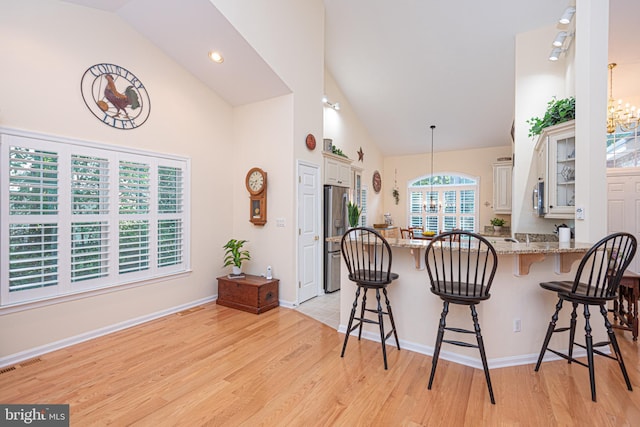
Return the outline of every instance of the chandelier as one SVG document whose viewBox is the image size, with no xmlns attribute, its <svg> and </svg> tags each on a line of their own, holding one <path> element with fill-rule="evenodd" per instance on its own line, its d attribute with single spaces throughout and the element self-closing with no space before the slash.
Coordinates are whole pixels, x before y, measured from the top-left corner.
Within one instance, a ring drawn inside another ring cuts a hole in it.
<svg viewBox="0 0 640 427">
<path fill-rule="evenodd" d="M 608 66 L 610 74 L 610 82 L 608 103 L 607 110 L 607 134 L 615 133 L 617 127 L 624 131 L 631 131 L 637 128 L 640 123 L 640 110 L 630 104 L 622 105 L 622 100 L 616 101 L 613 97 L 612 86 L 613 88 L 613 69 L 618 65 L 615 63 L 610 63 Z"/>
</svg>

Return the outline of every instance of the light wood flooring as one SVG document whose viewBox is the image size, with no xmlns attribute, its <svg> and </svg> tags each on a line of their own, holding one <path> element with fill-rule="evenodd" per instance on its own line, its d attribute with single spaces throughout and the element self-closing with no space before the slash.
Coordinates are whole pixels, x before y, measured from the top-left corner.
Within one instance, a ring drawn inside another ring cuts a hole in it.
<svg viewBox="0 0 640 427">
<path fill-rule="evenodd" d="M 596 360 L 598 403 L 590 400 L 588 372 L 584 367 L 562 361 L 544 363 L 538 374 L 531 365 L 491 370 L 497 404 L 490 404 L 482 371 L 442 360 L 439 364 L 433 389 L 426 388 L 431 362 L 431 357 L 405 350 L 388 349 L 389 370 L 384 370 L 379 342 L 350 340 L 345 357 L 340 359 L 343 336 L 332 328 L 295 310 L 280 307 L 256 316 L 212 303 L 182 315 L 176 314 L 51 353 L 2 371 L 0 375 L 0 403 L 69 403 L 71 426 L 135 425 L 140 426 L 384 426 L 557 426 L 637 426 L 640 422 L 640 381 L 638 344 L 630 339 L 629 332 L 617 331 L 635 391 L 627 391 L 617 364 L 600 356 Z"/>
</svg>

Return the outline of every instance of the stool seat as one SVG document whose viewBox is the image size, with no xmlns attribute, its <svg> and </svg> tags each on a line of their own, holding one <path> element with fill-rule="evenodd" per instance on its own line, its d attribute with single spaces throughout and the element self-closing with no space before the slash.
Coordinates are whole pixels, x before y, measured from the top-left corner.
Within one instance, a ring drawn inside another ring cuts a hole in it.
<svg viewBox="0 0 640 427">
<path fill-rule="evenodd" d="M 393 335 L 396 343 L 397 349 L 400 350 L 399 341 L 386 287 L 400 276 L 395 273 L 391 272 L 392 254 L 390 246 L 384 237 L 375 230 L 364 227 L 351 228 L 344 234 L 341 241 L 341 251 L 349 273 L 349 279 L 355 283 L 357 287 L 340 357 L 344 357 L 349 337 L 354 330 L 358 329 L 358 340 L 361 339 L 363 324 L 377 324 L 379 328 L 385 370 L 388 369 L 386 346 L 386 340 Z M 375 290 L 376 308 L 367 308 L 367 292 L 370 288 Z M 388 317 L 391 327 L 390 331 L 385 335 L 384 316 Z M 386 306 L 386 311 L 382 309 L 380 289 L 382 292 Z M 377 315 L 376 319 L 371 319 L 366 316 L 367 313 L 373 313 Z M 360 304 L 360 315 L 356 316 L 358 304 Z"/>
<path fill-rule="evenodd" d="M 386 279 L 386 273 L 380 272 L 376 272 L 365 270 L 358 270 L 353 274 L 349 274 L 349 279 L 352 281 L 357 282 L 364 286 L 368 286 L 372 288 L 377 287 L 382 287 L 386 285 L 392 281 L 398 279 L 399 275 L 396 273 L 391 272 L 389 276 L 390 280 L 388 282 Z"/>
</svg>

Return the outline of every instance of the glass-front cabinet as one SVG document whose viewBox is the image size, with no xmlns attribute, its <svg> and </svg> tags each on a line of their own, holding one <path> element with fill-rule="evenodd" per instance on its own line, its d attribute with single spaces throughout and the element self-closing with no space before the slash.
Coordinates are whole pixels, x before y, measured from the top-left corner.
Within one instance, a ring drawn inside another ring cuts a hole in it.
<svg viewBox="0 0 640 427">
<path fill-rule="evenodd" d="M 541 135 L 536 146 L 536 151 L 545 155 L 546 161 L 537 163 L 546 167 L 546 171 L 538 172 L 539 178 L 541 174 L 545 182 L 545 192 L 544 196 L 545 210 L 545 218 L 573 219 L 575 214 L 575 119 L 545 129 Z"/>
</svg>

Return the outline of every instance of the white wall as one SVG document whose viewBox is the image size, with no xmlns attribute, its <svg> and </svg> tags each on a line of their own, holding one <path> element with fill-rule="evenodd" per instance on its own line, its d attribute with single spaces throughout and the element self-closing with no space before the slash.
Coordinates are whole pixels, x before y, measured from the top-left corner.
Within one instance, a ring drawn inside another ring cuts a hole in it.
<svg viewBox="0 0 640 427">
<path fill-rule="evenodd" d="M 295 193 L 286 190 L 291 186 L 292 163 L 291 159 L 293 119 L 293 94 L 236 108 L 234 112 L 234 140 L 237 144 L 234 160 L 234 170 L 228 182 L 234 182 L 233 202 L 228 205 L 233 207 L 233 226 L 228 229 L 229 237 L 249 240 L 246 246 L 253 258 L 242 267 L 245 272 L 258 275 L 265 273 L 268 265 L 272 266 L 274 276 L 280 280 L 280 293 L 279 298 L 292 304 L 296 299 L 294 253 L 291 234 L 295 227 L 295 218 L 291 217 L 289 207 L 295 203 Z M 267 172 L 267 223 L 263 226 L 253 225 L 249 220 L 249 194 L 245 187 L 246 172 L 253 167 L 259 167 Z M 285 227 L 276 227 L 276 218 L 285 218 Z"/>
<path fill-rule="evenodd" d="M 191 208 L 192 234 L 191 238 L 192 272 L 185 277 L 112 293 L 11 314 L 0 314 L 0 357 L 16 353 L 185 304 L 212 297 L 217 293 L 216 277 L 222 274 L 222 245 L 228 238 L 228 225 L 233 223 L 234 212 L 223 203 L 233 198 L 234 188 L 228 183 L 235 170 L 231 160 L 234 156 L 232 108 L 135 32 L 113 14 L 56 1 L 38 0 L 9 0 L 0 3 L 0 55 L 3 59 L 0 83 L 0 125 L 43 133 L 187 156 L 191 158 L 192 203 Z M 111 128 L 97 120 L 85 106 L 80 93 L 80 79 L 87 68 L 102 61 L 118 64 L 132 71 L 145 85 L 150 95 L 151 113 L 146 123 L 139 128 L 125 131 Z"/>
<path fill-rule="evenodd" d="M 340 111 L 328 107 L 324 108 L 324 138 L 332 139 L 333 144 L 342 150 L 353 161 L 352 166 L 362 168 L 362 184 L 367 187 L 368 198 L 367 203 L 367 219 L 368 225 L 382 222 L 383 208 L 383 197 L 386 187 L 384 180 L 386 175 L 383 169 L 383 158 L 379 149 L 354 112 L 349 102 L 328 70 L 325 74 L 325 93 L 330 101 L 340 103 Z M 372 177 L 375 170 L 379 171 L 384 179 L 381 191 L 377 194 L 373 191 L 372 182 Z M 361 148 L 364 153 L 363 160 L 359 161 L 358 152 Z"/>
<path fill-rule="evenodd" d="M 257 150 L 265 156 L 255 158 L 254 162 L 265 162 L 279 168 L 266 171 L 281 178 L 277 187 L 273 185 L 269 174 L 268 224 L 263 228 L 254 227 L 255 235 L 247 234 L 249 239 L 257 239 L 265 244 L 263 253 L 256 254 L 256 268 L 266 268 L 267 262 L 272 264 L 274 277 L 280 278 L 280 301 L 286 304 L 297 304 L 297 199 L 296 160 L 301 159 L 317 165 L 322 165 L 321 149 L 322 133 L 322 104 L 324 69 L 324 8 L 322 0 L 311 0 L 302 2 L 294 0 L 263 1 L 259 0 L 248 0 L 240 2 L 232 0 L 211 0 L 216 6 L 272 68 L 294 93 L 288 102 L 288 112 L 278 106 L 278 120 L 266 127 L 258 112 L 237 111 L 239 123 L 245 120 L 239 117 L 246 113 L 251 114 L 255 121 L 236 126 L 236 142 L 245 152 L 256 153 L 253 149 L 256 138 L 264 141 L 271 150 L 265 152 Z M 305 145 L 306 136 L 313 133 L 319 143 L 315 151 L 309 151 Z M 234 210 L 240 209 L 239 218 L 243 218 L 246 208 L 246 200 L 235 201 Z M 273 117 L 270 104 L 262 104 L 264 117 Z M 275 228 L 275 217 L 285 219 L 285 228 Z M 272 263 L 274 247 L 278 248 L 278 265 Z M 243 163 L 245 173 L 254 164 Z M 234 232 L 249 231 L 235 227 Z M 248 193 L 241 187 L 236 193 Z M 249 125 L 253 126 L 250 132 L 246 132 Z M 271 196 L 277 192 L 277 199 Z"/>
<path fill-rule="evenodd" d="M 322 104 L 324 61 L 324 17 L 322 1 L 236 2 L 218 1 L 232 21 L 292 90 L 293 94 L 233 109 L 216 94 L 207 88 L 113 14 L 51 0 L 8 0 L 0 3 L 0 53 L 3 59 L 3 72 L 0 81 L 0 125 L 75 138 L 171 153 L 190 157 L 192 161 L 191 250 L 193 271 L 185 277 L 103 295 L 0 316 L 0 357 L 47 347 L 99 329 L 104 330 L 177 307 L 212 298 L 217 294 L 216 277 L 226 274 L 228 268 L 222 268 L 223 245 L 230 237 L 247 238 L 253 259 L 244 266 L 249 273 L 262 273 L 268 263 L 273 266 L 275 276 L 281 279 L 280 299 L 293 304 L 297 299 L 296 242 L 295 159 L 299 157 L 321 164 L 320 149 L 309 153 L 304 146 L 306 133 L 322 136 Z M 102 61 L 122 65 L 137 75 L 148 89 L 152 105 L 150 117 L 142 127 L 129 131 L 116 130 L 101 123 L 86 109 L 79 90 L 81 76 L 87 68 Z M 248 222 L 248 194 L 244 185 L 245 174 L 253 166 L 263 167 L 268 173 L 268 224 L 262 228 Z M 276 217 L 285 218 L 286 228 L 275 228 Z"/>
</svg>

